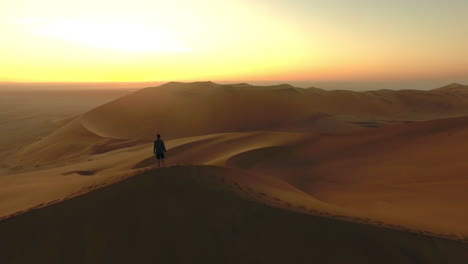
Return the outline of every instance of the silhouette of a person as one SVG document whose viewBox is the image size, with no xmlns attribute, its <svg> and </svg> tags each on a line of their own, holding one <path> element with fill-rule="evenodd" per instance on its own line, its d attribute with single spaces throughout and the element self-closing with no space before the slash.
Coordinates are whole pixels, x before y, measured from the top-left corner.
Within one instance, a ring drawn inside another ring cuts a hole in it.
<svg viewBox="0 0 468 264">
<path fill-rule="evenodd" d="M 154 142 L 154 147 L 153 151 L 158 161 L 158 167 L 164 167 L 164 160 L 165 156 L 164 153 L 166 152 L 166 148 L 164 142 L 161 138 L 160 134 L 157 134 L 157 138 Z"/>
</svg>

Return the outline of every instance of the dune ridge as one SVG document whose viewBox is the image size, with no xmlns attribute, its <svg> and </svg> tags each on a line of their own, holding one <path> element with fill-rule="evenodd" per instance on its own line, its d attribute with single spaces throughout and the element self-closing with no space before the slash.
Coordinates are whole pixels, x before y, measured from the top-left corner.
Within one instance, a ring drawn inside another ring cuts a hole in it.
<svg viewBox="0 0 468 264">
<path fill-rule="evenodd" d="M 461 149 L 451 163 L 461 164 L 463 154 L 460 142 L 464 142 L 465 118 L 423 122 L 408 122 L 398 125 L 330 134 L 318 134 L 315 126 L 299 133 L 283 132 L 291 129 L 280 119 L 305 113 L 311 123 L 317 124 L 317 120 L 340 118 L 334 115 L 316 112 L 319 107 L 329 107 L 326 99 L 309 110 L 301 106 L 300 101 L 312 98 L 306 95 L 333 97 L 335 101 L 350 100 L 350 104 L 333 104 L 337 111 L 350 112 L 346 107 L 353 106 L 366 97 L 369 101 L 367 105 L 353 110 L 357 113 L 373 105 L 377 97 L 380 104 L 387 104 L 379 98 L 384 94 L 392 94 L 400 99 L 399 104 L 407 104 L 417 101 L 434 111 L 423 112 L 427 116 L 437 113 L 439 99 L 433 99 L 436 91 L 376 91 L 372 92 L 326 91 L 314 88 L 308 89 L 297 88 L 290 85 L 254 86 L 243 84 L 221 85 L 210 82 L 184 83 L 173 82 L 157 87 L 143 89 L 96 108 L 70 121 L 50 135 L 20 150 L 11 160 L 23 181 L 4 177 L 4 183 L 22 185 L 27 179 L 34 182 L 45 181 L 53 186 L 75 191 L 90 183 L 82 178 L 68 188 L 62 187 L 69 179 L 44 176 L 44 174 L 73 176 L 69 172 L 83 171 L 91 173 L 93 184 L 116 175 L 124 174 L 129 175 L 152 166 L 155 162 L 151 154 L 150 132 L 154 131 L 152 126 L 168 122 L 173 130 L 178 128 L 181 132 L 169 136 L 170 160 L 171 164 L 201 164 L 236 167 L 261 175 L 272 176 L 285 182 L 316 199 L 327 202 L 329 209 L 335 206 L 348 209 L 347 215 L 376 218 L 391 224 L 401 224 L 402 219 L 380 212 L 384 206 L 395 206 L 395 201 L 378 203 L 372 208 L 363 206 L 370 202 L 357 200 L 355 205 L 343 202 L 344 193 L 356 196 L 343 186 L 365 187 L 351 184 L 352 177 L 363 178 L 370 182 L 374 181 L 367 171 L 373 169 L 377 175 L 391 164 L 394 176 L 386 174 L 388 179 L 395 177 L 403 184 L 409 184 L 397 174 L 408 174 L 409 164 L 395 166 L 387 161 L 406 156 L 404 152 L 415 153 L 436 152 L 420 148 L 434 140 L 445 140 L 451 149 Z M 460 222 L 452 229 L 450 221 L 434 230 L 434 224 L 425 225 L 423 229 L 442 234 L 455 232 L 457 237 L 465 237 L 468 233 L 462 222 L 467 217 L 456 208 L 449 215 Z M 464 177 L 459 176 L 464 167 L 458 164 L 449 182 L 465 187 Z M 264 120 L 264 116 L 272 114 L 271 107 L 278 102 L 282 103 L 279 108 L 284 115 L 274 115 L 275 122 Z M 262 104 L 262 112 L 238 115 L 237 111 L 259 108 L 253 103 Z M 347 117 L 346 123 L 359 123 L 358 126 L 375 124 L 357 121 L 360 117 Z M 403 224 L 416 228 L 420 221 L 414 219 L 404 219 Z M 438 163 L 426 156 L 418 160 L 420 168 L 425 168 L 424 162 Z M 445 98 L 456 98 L 455 102 L 461 103 L 466 98 L 450 94 L 453 84 Z M 438 169 L 432 170 L 431 178 L 436 179 L 445 172 Z M 193 114 L 199 110 L 203 113 L 198 113 L 203 123 L 193 123 Z M 450 136 L 453 127 L 460 131 L 459 139 Z M 446 101 L 450 109 L 464 110 L 450 101 Z M 441 138 L 428 136 L 431 131 L 443 134 Z M 246 124 L 241 130 L 249 131 L 233 132 L 241 124 Z M 266 131 L 253 132 L 255 128 L 264 128 Z M 211 131 L 227 131 L 227 133 L 207 133 Z M 444 194 L 448 202 L 456 200 Z M 381 193 L 375 193 L 375 198 L 382 199 Z M 367 159 L 375 160 L 372 164 L 364 163 Z M 211 118 L 210 113 L 218 114 L 218 118 Z M 409 112 L 415 118 L 421 114 Z M 23 202 L 22 209 L 31 203 Z M 180 120 L 192 120 L 185 124 Z M 450 154 L 450 149 L 446 148 L 445 153 Z M 413 150 L 405 145 L 415 146 Z M 418 175 L 418 181 L 425 181 Z M 229 105 L 226 100 L 234 100 Z M 407 113 L 407 108 L 399 111 Z M 370 157 L 369 152 L 377 152 Z M 384 193 L 389 190 L 380 188 Z M 228 115 L 237 115 L 234 119 Z M 350 175 L 348 179 L 342 175 Z M 141 122 L 140 126 L 134 122 Z"/>
<path fill-rule="evenodd" d="M 171 263 L 280 263 L 288 262 L 307 263 L 314 261 L 333 263 L 463 263 L 468 260 L 467 244 L 369 226 L 326 219 L 279 209 L 241 198 L 232 191 L 239 188 L 234 185 L 225 185 L 225 177 L 236 178 L 238 172 L 216 167 L 182 166 L 148 172 L 68 200 L 20 215 L 0 222 L 2 259 L 8 263 L 100 263 L 104 262 L 121 263 L 135 262 L 142 263 L 158 262 Z M 28 254 L 22 254 L 17 248 L 28 248 Z M 26 224 L 32 222 L 40 224 L 41 228 Z"/>
<path fill-rule="evenodd" d="M 8 158 L 10 174 L 0 175 L 0 228 L 11 225 L 19 228 L 38 215 L 44 219 L 53 214 L 63 215 L 76 200 L 101 199 L 98 194 L 106 190 L 125 189 L 126 183 L 134 181 L 153 182 L 149 175 L 166 179 L 158 182 L 176 190 L 178 185 L 200 183 L 203 191 L 230 192 L 228 203 L 239 203 L 234 211 L 242 211 L 252 203 L 261 210 L 281 210 L 268 216 L 287 213 L 287 219 L 295 219 L 291 214 L 312 221 L 318 216 L 329 220 L 316 220 L 329 225 L 348 226 L 342 231 L 354 233 L 364 228 L 369 236 L 386 233 L 408 242 L 407 247 L 388 255 L 405 263 L 439 263 L 451 258 L 447 252 L 429 253 L 414 248 L 432 248 L 426 243 L 441 243 L 457 256 L 451 260 L 465 260 L 464 245 L 444 240 L 468 241 L 467 214 L 464 210 L 468 180 L 464 173 L 468 168 L 464 159 L 468 154 L 468 118 L 456 116 L 468 114 L 468 96 L 458 84 L 431 91 L 394 91 L 386 90 L 366 92 L 326 91 L 316 88 L 304 89 L 285 84 L 272 86 L 253 86 L 246 84 L 221 85 L 210 82 L 202 82 L 186 84 L 173 82 L 157 87 L 143 89 L 110 102 L 62 123 L 61 127 L 45 137 L 19 149 L 17 153 Z M 155 170 L 155 161 L 152 151 L 152 139 L 156 130 L 164 135 L 168 151 L 167 169 Z M 362 252 L 351 256 L 354 260 L 367 260 Z M 135 187 L 129 187 L 125 193 L 135 197 Z M 73 223 L 84 229 L 77 221 L 83 217 L 77 216 Z M 280 223 L 272 220 L 269 225 L 276 226 Z M 142 233 L 127 231 L 130 236 Z M 91 253 L 93 260 L 102 258 Z M 190 202 L 184 210 L 195 206 Z M 86 227 L 98 228 L 87 222 Z M 148 201 L 141 201 L 145 209 Z M 142 246 L 149 247 L 146 239 Z M 105 237 L 97 235 L 101 242 Z"/>
<path fill-rule="evenodd" d="M 0 191 L 0 208 L 0 216 L 6 216 L 17 211 L 22 211 L 40 204 L 46 204 L 51 201 L 61 200 L 69 195 L 78 193 L 89 186 L 107 184 L 121 178 L 137 174 L 144 170 L 155 168 L 155 160 L 152 150 L 152 143 L 131 142 L 127 145 L 117 144 L 123 148 L 108 149 L 115 145 L 114 139 L 105 139 L 92 134 L 89 139 L 102 141 L 101 145 L 92 145 L 89 140 L 83 151 L 75 155 L 72 159 L 58 160 L 49 157 L 44 153 L 35 157 L 43 163 L 40 167 L 23 168 L 18 172 L 0 177 L 0 183 L 3 187 Z M 289 144 L 304 140 L 308 135 L 297 133 L 263 132 L 251 132 L 247 133 L 230 133 L 210 135 L 170 140 L 166 142 L 170 155 L 166 161 L 170 164 L 205 164 L 222 165 L 230 157 L 246 151 L 261 147 Z M 51 151 L 50 156 L 55 157 L 65 157 L 69 153 L 67 149 L 58 144 L 46 151 Z M 89 152 L 97 147 L 110 150 L 106 152 Z M 73 172 L 87 172 L 91 175 L 86 177 L 81 174 Z M 72 128 L 77 124 L 71 124 Z M 23 193 L 29 193 L 25 197 Z"/>
<path fill-rule="evenodd" d="M 108 137 L 125 138 L 139 138 L 152 139 L 155 130 L 173 138 L 228 132 L 239 132 L 260 130 L 277 131 L 337 131 L 360 127 L 359 121 L 372 121 L 383 124 L 389 121 L 412 121 L 461 116 L 468 114 L 468 93 L 458 93 L 438 90 L 426 91 L 406 90 L 398 91 L 384 90 L 363 92 L 343 91 L 326 91 L 314 88 L 306 89 L 286 85 L 268 86 L 250 86 L 222 85 L 209 82 L 189 83 L 177 83 L 173 82 L 156 87 L 146 88 L 96 108 L 83 115 L 83 123 L 87 128 L 97 134 Z M 317 121 L 334 118 L 334 121 L 324 124 Z"/>
<path fill-rule="evenodd" d="M 105 151 L 109 140 L 113 139 L 115 144 L 127 145 L 142 143 L 146 140 L 152 140 L 156 132 L 163 134 L 166 139 L 173 139 L 222 133 L 260 131 L 334 133 L 432 119 L 454 117 L 468 115 L 468 93 L 463 93 L 443 90 L 421 91 L 410 90 L 394 91 L 386 90 L 363 92 L 341 91 L 327 91 L 315 88 L 303 89 L 284 84 L 272 86 L 255 86 L 243 84 L 222 85 L 209 82 L 185 83 L 172 82 L 160 86 L 142 89 L 105 104 L 85 113 L 45 138 L 27 146 L 9 162 L 14 164 L 21 157 L 26 164 L 47 163 L 43 158 L 44 149 L 62 148 L 66 145 L 77 155 L 94 153 L 92 147 Z M 58 160 L 65 160 L 69 154 Z M 79 144 L 86 141 L 88 146 Z"/>
<path fill-rule="evenodd" d="M 440 198 L 443 194 L 446 203 L 453 205 L 452 213 L 440 216 L 435 220 L 417 218 L 425 212 L 432 214 L 436 211 L 432 207 L 410 204 L 405 217 L 398 217 L 402 212 L 393 210 L 383 214 L 374 208 L 368 206 L 373 198 L 382 199 L 379 195 L 392 190 L 376 184 L 373 176 L 362 172 L 349 170 L 349 165 L 335 167 L 347 167 L 349 171 L 332 169 L 327 164 L 346 157 L 347 164 L 354 162 L 358 169 L 362 162 L 355 162 L 364 154 L 372 150 L 378 153 L 389 153 L 388 147 L 398 142 L 412 142 L 421 147 L 415 140 L 432 127 L 440 130 L 433 131 L 435 136 L 450 133 L 457 131 L 463 132 L 459 137 L 464 138 L 466 118 L 452 119 L 393 126 L 379 129 L 377 133 L 367 130 L 335 135 L 311 135 L 307 133 L 260 132 L 219 134 L 168 141 L 170 164 L 207 164 L 232 167 L 251 172 L 255 177 L 248 179 L 243 179 L 246 185 L 266 195 L 283 192 L 282 200 L 306 208 L 313 208 L 311 213 L 340 218 L 347 221 L 363 221 L 370 224 L 374 221 L 389 228 L 417 231 L 435 236 L 459 240 L 463 240 L 467 235 L 463 222 L 466 217 L 459 202 L 466 200 L 461 196 L 454 198 L 443 192 L 435 196 Z M 49 183 L 52 189 L 70 190 L 75 194 L 90 186 L 100 186 L 112 183 L 123 177 L 129 177 L 154 167 L 150 144 L 143 144 L 90 156 L 95 156 L 92 161 L 85 160 L 75 164 L 48 170 L 41 173 L 33 172 L 15 176 L 11 181 L 16 183 L 20 177 L 24 182 L 45 181 L 45 174 L 57 175 L 60 177 L 50 177 Z M 386 178 L 410 186 L 405 188 L 419 196 L 428 198 L 409 185 L 415 180 L 427 181 L 431 178 L 399 177 L 397 173 Z M 343 203 L 343 196 L 347 200 L 353 200 L 353 188 L 362 192 L 359 181 L 369 185 L 364 193 L 367 199 L 363 201 L 357 200 L 355 204 Z M 466 184 L 458 177 L 441 179 L 448 184 L 451 180 L 462 194 Z M 338 186 L 338 191 L 320 183 L 331 180 L 339 183 L 340 176 L 347 175 L 354 178 L 342 178 L 346 180 Z M 26 191 L 40 195 L 50 189 L 40 190 L 36 188 Z M 66 175 L 78 179 L 79 183 L 70 184 L 70 180 L 59 175 Z M 52 200 L 60 200 L 60 195 L 43 199 L 43 205 Z M 441 172 L 432 169 L 432 181 L 436 180 Z M 392 201 L 392 205 L 402 207 L 406 200 Z M 13 186 L 9 179 L 4 177 L 3 184 Z M 336 152 L 341 147 L 348 148 L 349 152 Z M 89 171 L 93 177 L 82 179 Z M 393 149 L 393 155 L 401 155 L 397 149 Z M 430 141 L 434 138 L 426 136 L 425 140 Z M 365 164 L 366 167 L 372 168 L 372 164 Z M 315 182 L 311 187 L 307 182 Z M 103 168 L 95 171 L 96 166 Z M 282 206 L 286 209 L 291 210 L 288 206 Z M 461 162 L 464 156 L 459 156 Z M 450 193 L 456 193 L 453 188 Z M 413 152 L 421 151 L 416 148 Z M 23 186 L 21 180 L 18 185 Z M 276 185 L 281 187 L 272 189 Z M 19 205 L 12 205 L 15 209 Z M 452 222 L 459 221 L 459 225 Z M 28 208 L 26 203 L 23 208 Z M 86 172 L 81 174 L 75 172 Z"/>
<path fill-rule="evenodd" d="M 468 117 L 438 120 L 381 128 L 374 131 L 357 131 L 346 134 L 322 136 L 319 141 L 290 146 L 284 146 L 279 149 L 271 148 L 257 149 L 234 156 L 226 162 L 228 166 L 277 177 L 321 200 L 363 213 L 373 219 L 388 222 L 398 222 L 412 228 L 421 228 L 444 233 L 452 233 L 456 236 L 467 237 L 468 233 L 466 222 L 468 215 L 463 208 L 468 198 L 465 191 L 468 186 L 468 178 L 465 173 L 468 169 L 465 158 L 468 154 Z"/>
</svg>

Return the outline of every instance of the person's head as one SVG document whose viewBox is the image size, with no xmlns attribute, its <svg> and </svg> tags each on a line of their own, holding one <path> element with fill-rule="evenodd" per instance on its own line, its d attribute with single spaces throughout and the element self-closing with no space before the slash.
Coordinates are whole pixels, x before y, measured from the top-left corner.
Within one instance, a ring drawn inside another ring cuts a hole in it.
<svg viewBox="0 0 468 264">
<path fill-rule="evenodd" d="M 157 134 L 157 138 L 159 139 L 161 137 L 160 134 Z"/>
</svg>

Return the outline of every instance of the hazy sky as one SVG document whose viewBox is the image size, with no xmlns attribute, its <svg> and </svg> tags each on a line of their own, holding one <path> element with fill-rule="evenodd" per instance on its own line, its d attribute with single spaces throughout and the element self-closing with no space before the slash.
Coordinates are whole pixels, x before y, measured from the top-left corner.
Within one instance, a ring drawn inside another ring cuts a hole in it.
<svg viewBox="0 0 468 264">
<path fill-rule="evenodd" d="M 339 0 L 164 0 L 40 0 L 1 0 L 0 5 L 0 81 L 142 81 L 245 80 L 383 81 L 467 79 L 468 75 L 468 23 L 466 17 L 468 1 L 464 0 Z"/>
</svg>

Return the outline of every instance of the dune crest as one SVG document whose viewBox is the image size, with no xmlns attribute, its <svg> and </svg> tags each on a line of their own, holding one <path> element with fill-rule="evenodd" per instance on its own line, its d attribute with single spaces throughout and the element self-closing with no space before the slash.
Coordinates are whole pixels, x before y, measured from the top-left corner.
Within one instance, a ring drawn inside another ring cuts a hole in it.
<svg viewBox="0 0 468 264">
<path fill-rule="evenodd" d="M 313 262 L 344 263 L 463 263 L 468 261 L 468 250 L 467 245 L 452 241 L 374 227 L 367 225 L 342 222 L 279 209 L 241 198 L 236 193 L 237 186 L 225 184 L 226 178 L 236 179 L 239 172 L 215 167 L 186 166 L 151 171 L 66 201 L 20 215 L 0 223 L 0 251 L 3 261 L 10 263 L 101 263 L 105 262 L 120 263 L 136 262 L 141 263 L 155 262 L 168 263 L 308 263 Z M 28 254 L 22 254 L 18 249 L 28 249 Z M 241 192 L 250 192 L 247 188 Z"/>
<path fill-rule="evenodd" d="M 234 210 L 242 212 L 249 206 L 260 208 L 262 217 L 283 215 L 290 225 L 299 218 L 306 219 L 296 228 L 318 231 L 305 222 L 314 221 L 341 227 L 344 232 L 357 234 L 362 228 L 369 232 L 351 243 L 368 243 L 370 237 L 384 234 L 394 238 L 391 242 L 377 241 L 384 244 L 404 240 L 419 246 L 388 254 L 391 259 L 405 262 L 414 253 L 420 262 L 429 263 L 431 258 L 452 258 L 447 254 L 454 254 L 453 260 L 465 260 L 465 246 L 441 238 L 467 242 L 466 209 L 468 178 L 464 175 L 468 168 L 464 157 L 468 156 L 468 117 L 459 117 L 468 113 L 468 96 L 461 92 L 458 84 L 431 91 L 395 91 L 385 90 L 365 92 L 327 91 L 315 88 L 304 89 L 285 84 L 270 86 L 253 86 L 246 84 L 221 85 L 210 82 L 184 83 L 173 82 L 156 87 L 143 89 L 105 104 L 72 119 L 64 120 L 59 128 L 49 135 L 22 148 L 8 159 L 10 173 L 0 176 L 0 198 L 0 228 L 16 230 L 36 217 L 42 221 L 52 214 L 85 207 L 95 199 L 105 202 L 99 193 L 111 190 L 113 199 L 122 192 L 133 197 L 140 195 L 136 190 L 147 183 L 159 190 L 157 184 L 172 188 L 186 184 L 197 189 L 196 194 L 218 193 L 208 199 L 217 199 L 219 193 L 230 193 L 224 202 L 237 204 Z M 152 141 L 156 132 L 163 134 L 168 151 L 166 163 L 170 168 L 156 170 Z M 103 223 L 79 223 L 74 222 L 78 228 L 101 228 Z M 433 249 L 430 243 L 441 244 L 444 252 L 428 252 L 417 248 Z M 191 212 L 190 217 L 200 217 L 191 202 L 183 209 Z M 128 219 L 109 228 L 118 228 L 122 225 L 135 224 L 136 219 Z M 285 236 L 291 235 L 316 246 L 317 241 L 291 234 L 280 233 Z M 142 211 L 152 207 L 147 201 L 138 199 Z M 362 253 L 350 254 L 356 261 L 368 259 Z M 149 200 L 155 198 L 149 191 L 140 193 Z M 274 226 L 280 223 L 269 219 L 268 226 Z M 240 244 L 246 242 L 244 238 L 235 237 Z M 224 223 L 232 226 L 233 221 L 224 219 Z M 140 246 L 148 247 L 149 242 L 145 240 Z M 420 240 L 407 232 L 419 234 Z M 128 231 L 130 236 L 141 233 Z M 161 181 L 149 178 L 161 176 Z M 96 236 L 100 242 L 106 236 Z M 85 244 L 89 238 L 79 238 Z M 26 242 L 14 241 L 19 246 Z M 117 211 L 108 211 L 116 217 Z M 148 212 L 152 218 L 157 213 Z M 138 212 L 137 217 L 147 216 Z M 53 247 L 55 241 L 47 241 Z M 245 221 L 254 221 L 248 216 Z"/>
<path fill-rule="evenodd" d="M 156 130 L 172 138 L 229 132 L 240 132 L 261 130 L 276 131 L 313 131 L 318 132 L 339 131 L 341 126 L 347 126 L 346 130 L 362 127 L 358 121 L 373 121 L 380 125 L 385 125 L 386 121 L 410 120 L 411 121 L 454 117 L 468 114 L 468 96 L 446 91 L 422 91 L 410 90 L 394 91 L 386 90 L 362 92 L 342 91 L 326 91 L 314 88 L 306 89 L 294 87 L 290 85 L 261 86 L 233 85 L 221 85 L 210 82 L 182 83 L 173 82 L 157 87 L 146 88 L 89 111 L 83 117 L 83 124 L 94 133 L 107 137 L 133 139 L 152 139 Z M 325 126 L 316 123 L 317 114 L 327 114 L 334 120 Z"/>
<path fill-rule="evenodd" d="M 413 91 L 409 90 L 397 91 L 386 90 L 363 92 L 341 91 L 326 91 L 316 88 L 302 89 L 290 85 L 256 86 L 244 84 L 221 85 L 210 82 L 184 83 L 172 82 L 157 87 L 145 88 L 122 97 L 87 112 L 41 140 L 25 147 L 18 154 L 28 166 L 69 159 L 77 158 L 81 155 L 91 154 L 95 151 L 100 152 L 152 140 L 156 131 L 164 135 L 166 139 L 173 139 L 222 133 L 260 131 L 334 133 L 365 128 L 373 128 L 407 122 L 412 122 L 429 119 L 454 117 L 468 114 L 468 96 L 441 88 L 441 91 Z M 19 162 L 11 161 L 19 166 Z M 114 146 L 106 148 L 109 144 Z"/>
</svg>

